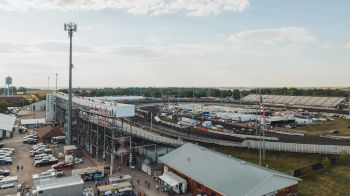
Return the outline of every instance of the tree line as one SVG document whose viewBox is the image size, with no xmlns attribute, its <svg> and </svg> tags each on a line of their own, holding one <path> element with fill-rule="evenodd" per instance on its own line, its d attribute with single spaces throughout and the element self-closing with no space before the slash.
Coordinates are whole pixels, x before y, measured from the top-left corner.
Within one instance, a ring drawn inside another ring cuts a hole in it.
<svg viewBox="0 0 350 196">
<path fill-rule="evenodd" d="M 12 91 L 14 95 L 18 92 L 23 92 L 25 94 L 27 92 L 27 88 L 23 87 L 17 87 L 19 88 L 15 87 L 11 87 L 10 91 L 12 94 Z M 0 88 L 0 94 L 4 94 L 4 89 L 6 88 Z"/>
<path fill-rule="evenodd" d="M 128 88 L 81 88 L 73 89 L 74 94 L 78 96 L 98 97 L 101 96 L 139 96 L 160 98 L 163 97 L 186 97 L 190 98 L 193 97 L 198 98 L 203 97 L 230 98 L 239 99 L 250 94 L 258 94 L 260 93 L 266 95 L 275 95 L 298 96 L 319 96 L 348 97 L 350 92 L 342 89 L 333 89 L 327 88 L 323 89 L 319 88 L 312 88 L 308 89 L 304 88 L 260 88 L 262 89 L 253 88 L 248 90 L 230 89 L 208 88 L 190 88 L 170 87 L 166 88 L 152 87 L 130 87 Z M 68 89 L 61 89 L 60 92 L 68 93 Z"/>
</svg>

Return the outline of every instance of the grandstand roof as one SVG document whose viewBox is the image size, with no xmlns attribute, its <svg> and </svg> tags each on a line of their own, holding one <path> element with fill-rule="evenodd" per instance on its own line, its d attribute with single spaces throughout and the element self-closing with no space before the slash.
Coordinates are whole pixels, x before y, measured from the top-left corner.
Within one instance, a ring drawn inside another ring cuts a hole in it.
<svg viewBox="0 0 350 196">
<path fill-rule="evenodd" d="M 265 104 L 282 104 L 297 105 L 301 106 L 320 107 L 335 107 L 346 100 L 344 97 L 325 97 L 303 96 L 293 96 L 271 95 L 261 95 L 262 99 Z M 248 102 L 255 103 L 260 102 L 260 95 L 256 94 L 251 94 L 241 99 L 244 102 Z"/>
</svg>

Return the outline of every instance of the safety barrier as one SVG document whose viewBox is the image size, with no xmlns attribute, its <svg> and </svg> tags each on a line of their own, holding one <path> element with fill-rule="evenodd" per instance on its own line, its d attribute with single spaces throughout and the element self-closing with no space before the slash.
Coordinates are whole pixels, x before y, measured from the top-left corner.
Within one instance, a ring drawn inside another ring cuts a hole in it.
<svg viewBox="0 0 350 196">
<path fill-rule="evenodd" d="M 343 152 L 347 152 L 350 156 L 350 146 L 329 145 L 311 144 L 292 143 L 276 142 L 269 142 L 267 141 L 263 142 L 251 140 L 246 140 L 241 143 L 240 147 L 249 148 L 259 149 L 261 144 L 262 148 L 263 147 L 265 143 L 265 150 L 280 151 L 290 152 L 305 153 L 327 154 L 332 154 L 337 155 L 341 154 Z"/>
</svg>

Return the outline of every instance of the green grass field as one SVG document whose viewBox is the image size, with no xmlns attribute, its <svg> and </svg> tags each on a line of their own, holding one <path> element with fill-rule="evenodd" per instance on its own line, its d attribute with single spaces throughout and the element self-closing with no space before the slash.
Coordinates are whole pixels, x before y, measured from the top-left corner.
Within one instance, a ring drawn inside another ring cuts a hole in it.
<svg viewBox="0 0 350 196">
<path fill-rule="evenodd" d="M 301 195 L 350 195 L 350 164 L 339 164 L 319 172 L 306 177 L 299 183 L 299 191 Z M 313 164 L 322 161 L 327 155 L 309 154 L 301 154 L 281 152 L 276 152 L 268 151 L 266 154 L 266 158 L 262 165 L 290 175 L 292 170 Z M 225 154 L 229 154 L 234 157 L 258 164 L 259 162 L 259 150 L 254 150 L 242 149 L 229 147 L 225 147 L 214 145 L 203 145 L 209 148 Z"/>
<path fill-rule="evenodd" d="M 329 131 L 333 129 L 337 129 L 339 132 L 339 134 L 334 134 L 336 135 L 340 135 L 349 136 L 350 134 L 350 128 L 348 128 L 346 127 L 350 124 L 349 120 L 341 118 L 335 118 L 335 120 L 333 121 L 329 121 L 322 124 L 314 125 L 306 125 L 308 126 L 297 127 L 295 130 L 298 132 L 303 133 L 307 135 L 320 135 L 329 134 Z M 293 131 L 293 129 L 289 129 L 292 131 Z"/>
</svg>

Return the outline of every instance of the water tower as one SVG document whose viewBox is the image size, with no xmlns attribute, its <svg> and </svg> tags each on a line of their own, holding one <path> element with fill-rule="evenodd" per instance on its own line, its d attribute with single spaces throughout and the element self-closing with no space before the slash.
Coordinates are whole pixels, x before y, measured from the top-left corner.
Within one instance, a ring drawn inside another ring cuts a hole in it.
<svg viewBox="0 0 350 196">
<path fill-rule="evenodd" d="M 11 96 L 9 95 L 13 95 L 12 82 L 12 77 L 8 76 L 7 78 L 6 76 L 5 83 L 4 95 Z"/>
</svg>

